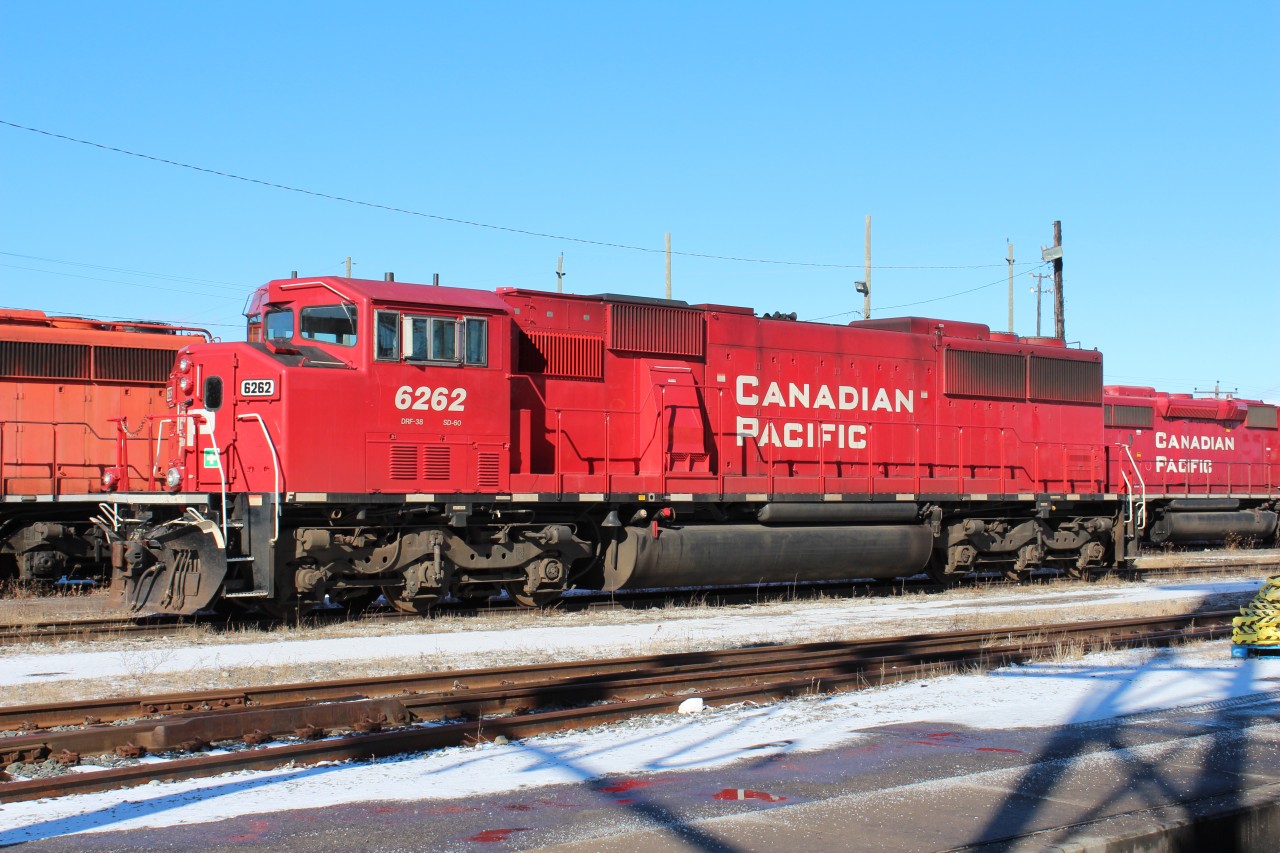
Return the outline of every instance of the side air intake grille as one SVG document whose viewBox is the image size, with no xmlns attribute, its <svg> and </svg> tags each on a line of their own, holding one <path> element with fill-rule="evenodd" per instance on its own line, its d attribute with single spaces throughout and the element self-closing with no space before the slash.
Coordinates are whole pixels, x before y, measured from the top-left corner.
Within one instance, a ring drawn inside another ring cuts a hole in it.
<svg viewBox="0 0 1280 853">
<path fill-rule="evenodd" d="M 418 480 L 418 448 L 413 445 L 391 445 L 390 452 L 389 477 L 393 480 Z"/>
<path fill-rule="evenodd" d="M 498 453 L 488 452 L 482 452 L 477 455 L 476 476 L 476 483 L 478 488 L 484 490 L 495 490 L 499 488 L 500 482 L 500 457 Z"/>
<path fill-rule="evenodd" d="M 1030 398 L 1038 401 L 1101 404 L 1103 395 L 1102 366 L 1099 361 L 1085 361 L 1037 356 L 1030 357 Z"/>
<path fill-rule="evenodd" d="M 1154 428 L 1154 410 L 1149 406 L 1106 404 L 1104 408 L 1104 425 L 1110 427 L 1122 427 L 1144 429 Z"/>
<path fill-rule="evenodd" d="M 91 347 L 87 345 L 42 343 L 15 341 L 0 341 L 0 375 L 15 377 L 61 379 L 90 379 Z"/>
<path fill-rule="evenodd" d="M 174 361 L 174 352 L 169 350 L 98 346 L 94 351 L 95 372 L 98 379 L 134 382 L 161 383 L 166 380 Z"/>
<path fill-rule="evenodd" d="M 443 445 L 428 445 L 423 447 L 424 479 L 431 480 L 449 480 L 451 472 L 451 448 Z"/>
<path fill-rule="evenodd" d="M 947 349 L 945 359 L 945 381 L 946 393 L 952 395 L 1024 400 L 1026 396 L 1026 371 L 1024 357 L 1017 355 L 953 349 Z"/>
<path fill-rule="evenodd" d="M 1250 404 L 1246 418 L 1246 426 L 1251 428 L 1274 429 L 1278 428 L 1277 406 Z"/>
<path fill-rule="evenodd" d="M 609 308 L 609 349 L 618 351 L 669 356 L 703 357 L 705 350 L 704 315 L 698 310 L 629 303 L 610 303 Z"/>
<path fill-rule="evenodd" d="M 603 379 L 603 338 L 597 336 L 556 332 L 528 331 L 520 340 L 519 360 L 522 371 L 562 378 L 589 379 Z"/>
</svg>

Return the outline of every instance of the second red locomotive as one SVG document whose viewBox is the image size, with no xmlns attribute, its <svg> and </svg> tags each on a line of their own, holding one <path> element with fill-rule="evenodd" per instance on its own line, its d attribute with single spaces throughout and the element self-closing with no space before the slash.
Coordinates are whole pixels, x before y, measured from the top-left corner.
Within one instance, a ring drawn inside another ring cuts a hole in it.
<svg viewBox="0 0 1280 853">
<path fill-rule="evenodd" d="M 145 464 L 165 473 L 159 493 L 119 493 L 112 499 L 130 507 L 112 545 L 118 592 L 131 608 L 190 613 L 221 599 L 274 608 L 326 598 L 356 606 L 381 593 L 398 608 L 422 611 L 443 597 L 482 598 L 503 590 L 526 604 L 543 602 L 574 586 L 605 589 L 909 575 L 925 569 L 940 577 L 985 568 L 1016 574 L 1049 565 L 1072 573 L 1123 563 L 1133 555 L 1146 508 L 1134 483 L 1147 482 L 1135 445 L 1115 444 L 1106 424 L 1101 354 L 995 332 L 973 323 L 913 318 L 830 325 L 756 317 L 750 309 L 610 295 L 584 296 L 506 289 L 495 292 L 324 277 L 273 281 L 254 294 L 245 344 L 194 344 L 185 350 L 172 377 L 173 422 Z M 1263 520 L 1252 531 L 1273 537 L 1278 467 L 1269 455 L 1229 497 Z"/>
</svg>

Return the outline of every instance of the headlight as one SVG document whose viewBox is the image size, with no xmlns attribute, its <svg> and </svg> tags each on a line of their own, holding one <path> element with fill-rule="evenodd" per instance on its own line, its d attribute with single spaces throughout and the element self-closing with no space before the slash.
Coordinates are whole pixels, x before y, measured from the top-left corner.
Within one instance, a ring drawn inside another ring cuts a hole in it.
<svg viewBox="0 0 1280 853">
<path fill-rule="evenodd" d="M 182 473 L 177 467 L 171 467 L 166 471 L 165 482 L 166 488 L 172 491 L 177 491 L 182 483 Z"/>
<path fill-rule="evenodd" d="M 186 373 L 190 371 L 191 365 L 191 361 L 188 356 L 184 355 L 179 358 L 177 365 L 177 370 L 182 373 Z"/>
<path fill-rule="evenodd" d="M 115 471 L 111 470 L 107 470 L 102 476 L 101 480 L 104 490 L 110 491 L 114 490 L 119 478 Z"/>
<path fill-rule="evenodd" d="M 189 392 L 192 386 L 191 378 L 184 376 L 178 381 L 178 386 L 181 391 L 185 393 Z"/>
</svg>

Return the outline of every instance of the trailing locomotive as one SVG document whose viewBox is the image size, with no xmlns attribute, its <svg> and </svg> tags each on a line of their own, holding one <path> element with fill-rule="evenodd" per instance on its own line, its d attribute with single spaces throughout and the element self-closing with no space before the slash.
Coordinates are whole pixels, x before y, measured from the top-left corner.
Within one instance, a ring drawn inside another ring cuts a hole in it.
<svg viewBox="0 0 1280 853">
<path fill-rule="evenodd" d="M 1044 339 L 1023 339 L 971 323 L 909 318 L 828 325 L 757 316 L 748 308 L 607 295 L 581 296 L 502 288 L 496 292 L 326 277 L 272 281 L 250 300 L 246 343 L 194 343 L 181 354 L 169 383 L 174 410 L 154 424 L 146 460 L 122 457 L 119 464 L 163 472 L 153 492 L 118 490 L 110 529 L 115 592 L 130 609 L 189 613 L 223 601 L 276 609 L 324 599 L 356 607 L 382 593 L 395 608 L 421 612 L 444 596 L 478 600 L 503 590 L 526 605 L 546 602 L 565 590 L 902 576 L 925 570 L 941 578 L 984 569 L 1016 575 L 1047 565 L 1073 574 L 1130 561 L 1142 534 L 1144 462 L 1105 425 L 1101 355 Z M 1234 498 L 1260 514 L 1275 513 L 1278 470 L 1269 454 Z M 1260 441 L 1270 447 L 1275 428 L 1259 421 Z"/>
<path fill-rule="evenodd" d="M 1186 394 L 1167 394 L 1146 387 L 1110 386 L 1105 389 L 1104 415 L 1109 445 L 1123 448 L 1137 478 L 1134 486 L 1143 500 L 1138 527 L 1145 541 L 1158 545 L 1192 542 L 1251 542 L 1275 540 L 1277 530 L 1277 460 L 1280 453 L 1277 431 L 1277 407 L 1259 401 L 1239 399 L 1195 398 Z"/>
<path fill-rule="evenodd" d="M 105 533 L 90 520 L 100 511 L 105 476 L 109 485 L 142 484 L 150 472 L 117 468 L 119 444 L 132 446 L 136 458 L 145 458 L 145 419 L 169 412 L 164 397 L 177 350 L 192 342 L 210 337 L 203 330 L 143 322 L 111 322 L 51 316 L 38 311 L 0 311 L 0 580 L 47 584 L 64 577 L 99 576 L 108 564 Z M 119 430 L 110 420 L 119 419 Z"/>
</svg>

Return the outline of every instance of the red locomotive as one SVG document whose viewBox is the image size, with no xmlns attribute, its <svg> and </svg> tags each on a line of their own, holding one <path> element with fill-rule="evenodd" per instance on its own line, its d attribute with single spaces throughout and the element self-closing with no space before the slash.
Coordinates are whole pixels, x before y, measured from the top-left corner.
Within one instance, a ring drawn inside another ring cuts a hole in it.
<svg viewBox="0 0 1280 853">
<path fill-rule="evenodd" d="M 1144 507 L 1122 484 L 1144 481 L 1137 453 L 1109 444 L 1100 353 L 993 332 L 979 324 L 912 318 L 828 325 L 754 316 L 751 309 L 609 295 L 579 296 L 503 288 L 496 292 L 324 277 L 273 281 L 253 295 L 246 343 L 193 344 L 182 353 L 170 383 L 175 411 L 144 465 L 164 473 L 158 494 L 121 491 L 111 499 L 128 507 L 112 541 L 116 589 L 131 608 L 189 613 L 222 599 L 273 608 L 324 599 L 356 606 L 380 594 L 401 610 L 423 610 L 444 596 L 485 598 L 502 590 L 532 605 L 572 587 L 619 588 L 959 573 L 988 568 L 1015 574 L 1048 565 L 1073 573 L 1123 563 L 1134 555 Z M 1277 472 L 1270 456 L 1248 485 L 1249 507 L 1274 518 Z"/>
<path fill-rule="evenodd" d="M 1104 413 L 1109 444 L 1122 449 L 1124 459 L 1135 476 L 1131 491 L 1142 501 L 1138 526 L 1148 542 L 1156 544 L 1191 542 L 1264 541 L 1275 538 L 1277 527 L 1276 492 L 1280 479 L 1280 449 L 1276 406 L 1248 399 L 1194 398 L 1190 395 L 1161 393 L 1146 387 L 1110 386 L 1105 389 Z"/>
<path fill-rule="evenodd" d="M 101 570 L 106 562 L 106 536 L 90 519 L 99 514 L 105 475 L 108 486 L 142 483 L 148 472 L 116 470 L 119 443 L 133 446 L 136 458 L 145 458 L 144 418 L 168 411 L 164 397 L 177 350 L 209 334 L 201 330 L 142 322 L 113 322 L 49 316 L 40 311 L 0 311 L 0 579 L 48 582 L 66 576 Z M 110 419 L 119 417 L 122 431 L 113 426 Z"/>
</svg>

